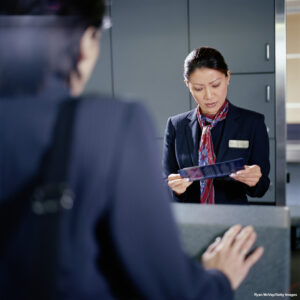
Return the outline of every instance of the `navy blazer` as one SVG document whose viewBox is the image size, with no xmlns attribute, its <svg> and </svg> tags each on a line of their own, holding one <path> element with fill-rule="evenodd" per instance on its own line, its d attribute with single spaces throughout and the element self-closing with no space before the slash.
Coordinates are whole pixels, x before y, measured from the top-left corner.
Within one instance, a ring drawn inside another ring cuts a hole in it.
<svg viewBox="0 0 300 300">
<path fill-rule="evenodd" d="M 110 99 L 94 97 L 81 101 L 77 112 L 70 161 L 69 183 L 75 194 L 74 206 L 66 220 L 66 232 L 61 232 L 61 241 L 59 259 L 61 267 L 56 283 L 57 295 L 56 300 L 103 299 L 130 299 L 171 300 L 197 299 L 226 300 L 233 299 L 233 294 L 227 277 L 218 270 L 204 270 L 201 265 L 186 257 L 181 249 L 178 232 L 172 216 L 168 194 L 161 179 L 160 161 L 152 123 L 148 115 L 140 105 L 124 103 Z M 36 98 L 22 97 L 14 99 L 0 99 L 0 176 L 1 180 L 0 199 L 0 209 L 19 190 L 37 175 L 45 153 L 50 146 L 54 124 L 60 101 L 68 96 L 61 86 L 54 85 Z M 34 259 L 29 251 L 33 236 L 11 236 L 9 244 L 3 244 L 1 230 L 6 232 L 11 217 L 1 214 L 0 227 L 0 300 L 23 299 L 38 300 L 30 296 L 30 287 L 39 288 L 39 282 L 32 282 L 31 270 Z"/>
<path fill-rule="evenodd" d="M 224 204 L 247 204 L 247 195 L 254 197 L 262 197 L 268 189 L 270 181 L 268 177 L 270 168 L 269 157 L 269 141 L 263 115 L 255 112 L 237 107 L 229 102 L 229 110 L 223 126 L 223 131 L 216 158 L 216 162 L 220 162 L 238 158 L 244 158 L 246 165 L 252 165 L 257 164 L 261 167 L 262 176 L 256 186 L 250 187 L 229 177 L 214 179 L 215 203 Z M 201 130 L 197 118 L 196 109 L 168 118 L 165 134 L 163 153 L 163 176 L 166 181 L 170 173 L 177 173 L 179 169 L 198 165 L 198 159 L 199 141 L 201 134 Z M 186 192 L 178 196 L 172 191 L 173 200 L 181 202 L 185 202 L 200 203 L 200 186 L 199 182 L 193 182 L 193 184 L 187 188 Z M 237 148 L 229 147 L 229 140 L 238 140 L 249 141 L 249 146 L 246 148 Z M 211 130 L 213 141 L 215 127 Z"/>
</svg>

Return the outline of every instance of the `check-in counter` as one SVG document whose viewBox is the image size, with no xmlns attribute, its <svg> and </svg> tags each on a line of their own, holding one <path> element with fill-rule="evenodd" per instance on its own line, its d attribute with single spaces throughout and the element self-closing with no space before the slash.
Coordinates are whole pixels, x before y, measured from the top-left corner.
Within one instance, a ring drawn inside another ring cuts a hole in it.
<svg viewBox="0 0 300 300">
<path fill-rule="evenodd" d="M 240 300 L 257 299 L 259 294 L 281 294 L 290 293 L 290 222 L 289 209 L 285 207 L 255 206 L 215 205 L 216 206 L 192 204 L 186 204 L 174 203 L 173 209 L 178 226 L 180 231 L 184 249 L 190 255 L 199 259 L 206 248 L 217 236 L 221 236 L 231 225 L 240 224 L 244 226 L 249 224 L 253 225 L 258 235 L 258 237 L 255 245 L 260 245 L 264 247 L 265 251 L 263 256 L 259 262 L 252 268 L 246 279 L 241 285 L 236 293 L 236 300 Z M 290 299 L 287 295 L 279 299 Z M 271 295 L 266 298 L 272 298 Z"/>
</svg>

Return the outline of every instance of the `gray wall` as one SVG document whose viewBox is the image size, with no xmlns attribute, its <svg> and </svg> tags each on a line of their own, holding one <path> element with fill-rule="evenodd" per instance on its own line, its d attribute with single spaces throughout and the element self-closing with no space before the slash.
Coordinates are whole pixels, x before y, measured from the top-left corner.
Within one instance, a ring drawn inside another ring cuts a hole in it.
<svg viewBox="0 0 300 300">
<path fill-rule="evenodd" d="M 98 61 L 95 67 L 90 79 L 87 84 L 85 90 L 86 93 L 97 93 L 97 94 L 101 93 L 106 94 L 113 97 L 113 93 L 112 58 L 111 53 L 112 49 L 111 44 L 111 29 L 102 32 L 100 48 L 100 56 Z"/>
<path fill-rule="evenodd" d="M 94 72 L 92 80 L 87 87 L 86 91 L 104 92 L 110 95 L 120 96 L 127 98 L 135 98 L 146 105 L 150 111 L 155 121 L 157 129 L 157 141 L 161 147 L 166 121 L 169 116 L 192 109 L 194 105 L 183 82 L 182 72 L 184 59 L 191 49 L 201 46 L 209 46 L 217 48 L 223 53 L 232 73 L 232 78 L 228 97 L 236 105 L 264 113 L 266 122 L 269 132 L 271 156 L 271 187 L 265 197 L 256 201 L 275 203 L 275 163 L 276 147 L 275 114 L 275 17 L 274 0 L 225 0 L 151 0 L 147 1 L 133 0 L 114 0 L 111 6 L 111 14 L 113 26 L 111 30 L 104 32 L 102 40 L 102 56 Z M 270 91 L 270 97 L 266 98 L 268 87 Z M 269 55 L 266 54 L 269 47 Z"/>
<path fill-rule="evenodd" d="M 288 163 L 287 166 L 287 170 L 290 174 L 290 183 L 287 184 L 286 191 L 287 195 L 286 197 L 287 201 L 287 205 L 292 206 L 297 205 L 295 206 L 300 206 L 300 163 Z"/>
</svg>

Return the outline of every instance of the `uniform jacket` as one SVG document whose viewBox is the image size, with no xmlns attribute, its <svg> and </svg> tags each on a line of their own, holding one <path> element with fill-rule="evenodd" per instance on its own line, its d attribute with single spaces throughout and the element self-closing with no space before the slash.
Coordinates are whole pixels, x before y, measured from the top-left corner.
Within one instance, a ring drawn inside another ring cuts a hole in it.
<svg viewBox="0 0 300 300">
<path fill-rule="evenodd" d="M 250 187 L 234 180 L 229 177 L 214 179 L 215 203 L 230 204 L 247 204 L 247 195 L 254 197 L 263 197 L 269 186 L 269 180 L 268 176 L 270 168 L 269 157 L 269 141 L 263 115 L 258 113 L 237 107 L 229 102 L 229 110 L 226 118 L 223 124 L 220 122 L 211 130 L 214 147 L 218 144 L 218 150 L 216 154 L 216 162 L 220 162 L 238 158 L 244 158 L 246 165 L 252 165 L 256 164 L 260 166 L 262 174 L 261 178 L 255 187 Z M 197 120 L 196 109 L 189 111 L 169 118 L 166 127 L 163 152 L 163 176 L 166 181 L 170 173 L 177 173 L 179 169 L 198 165 L 198 158 L 199 142 L 201 134 L 201 130 Z M 191 186 L 187 188 L 186 192 L 178 196 L 172 192 L 172 196 L 175 201 L 200 203 L 200 187 L 199 182 L 194 182 Z M 240 142 L 244 148 L 238 148 Z M 218 137 L 214 136 L 218 130 Z M 222 127 L 222 131 L 220 134 L 220 127 Z"/>
<path fill-rule="evenodd" d="M 103 97 L 91 97 L 80 102 L 76 117 L 70 162 L 69 183 L 75 195 L 74 207 L 67 220 L 67 231 L 61 233 L 62 241 L 59 260 L 63 263 L 57 281 L 57 300 L 96 299 L 110 300 L 115 299 L 173 299 L 200 299 L 225 300 L 234 298 L 227 276 L 216 270 L 205 271 L 201 266 L 185 256 L 181 249 L 177 230 L 172 216 L 168 194 L 162 183 L 158 151 L 152 124 L 147 113 L 140 105 L 124 103 Z M 51 137 L 60 101 L 68 97 L 67 92 L 59 85 L 50 85 L 49 89 L 35 97 L 17 97 L 13 99 L 0 98 L 0 176 L 1 180 L 0 199 L 0 211 L 3 204 L 37 174 L 45 153 L 50 146 Z M 0 299 L 31 299 L 29 287 L 38 287 L 40 282 L 32 282 L 30 270 L 34 261 L 30 254 L 31 236 L 17 237 L 23 241 L 21 247 L 8 247 L 0 241 Z M 9 216 L 1 216 L 1 230 L 5 231 Z M 11 242 L 18 238 L 12 234 Z"/>
</svg>

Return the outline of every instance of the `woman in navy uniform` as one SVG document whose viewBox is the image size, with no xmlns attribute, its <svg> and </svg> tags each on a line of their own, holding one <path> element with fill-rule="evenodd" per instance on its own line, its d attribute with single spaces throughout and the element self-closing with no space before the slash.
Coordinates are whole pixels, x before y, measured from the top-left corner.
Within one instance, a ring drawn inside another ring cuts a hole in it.
<svg viewBox="0 0 300 300">
<path fill-rule="evenodd" d="M 237 107 L 227 100 L 227 90 L 230 80 L 230 71 L 221 53 L 213 48 L 203 47 L 192 51 L 186 58 L 184 65 L 184 75 L 185 83 L 198 106 L 192 110 L 169 118 L 166 127 L 163 154 L 163 167 L 164 177 L 168 182 L 174 200 L 181 202 L 187 202 L 213 204 L 247 204 L 247 195 L 254 197 L 261 197 L 266 193 L 270 182 L 268 176 L 270 168 L 269 159 L 269 141 L 263 115 L 255 112 Z M 201 166 L 234 159 L 243 158 L 246 164 L 243 170 L 234 173 L 227 177 L 190 182 L 178 174 L 178 170 L 186 167 Z"/>
</svg>

